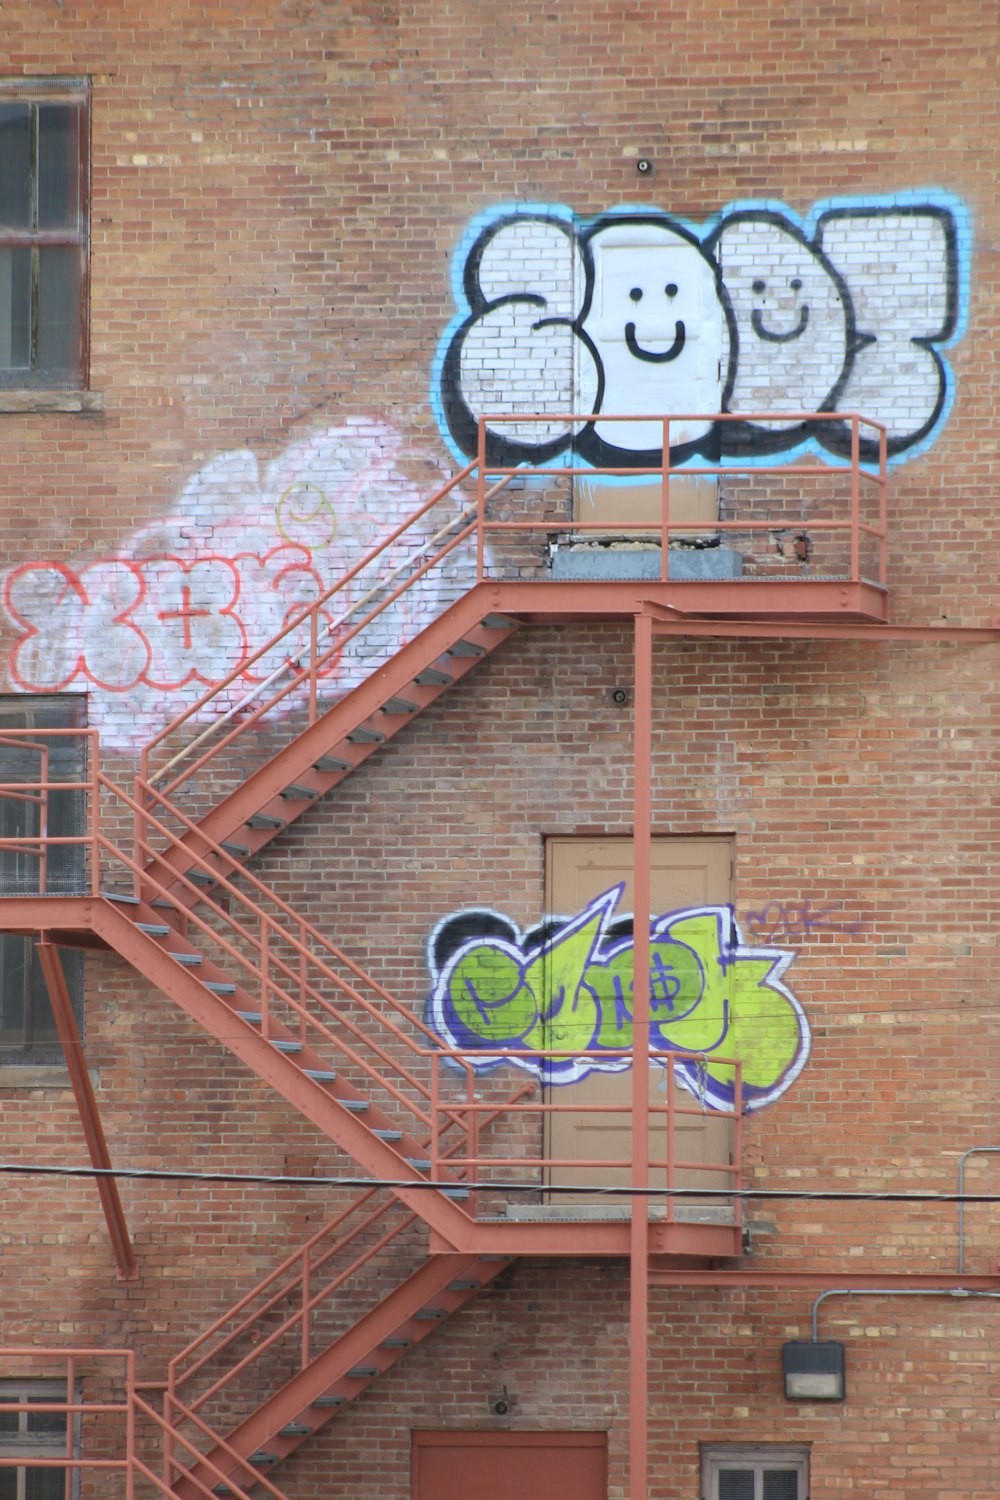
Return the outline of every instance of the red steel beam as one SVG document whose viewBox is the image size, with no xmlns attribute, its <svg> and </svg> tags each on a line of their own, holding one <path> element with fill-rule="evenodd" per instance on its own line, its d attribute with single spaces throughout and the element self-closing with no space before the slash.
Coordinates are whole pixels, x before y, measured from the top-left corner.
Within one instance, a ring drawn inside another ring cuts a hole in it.
<svg viewBox="0 0 1000 1500">
<path fill-rule="evenodd" d="M 57 949 L 44 935 L 37 944 L 38 956 L 63 1050 L 92 1166 L 109 1171 L 112 1165 L 64 973 Z M 97 1189 L 107 1224 L 120 1280 L 130 1281 L 138 1278 L 138 1268 L 115 1178 L 101 1176 L 97 1180 Z"/>
<path fill-rule="evenodd" d="M 649 964 L 651 825 L 651 778 L 653 622 L 648 614 L 636 614 L 634 621 L 633 855 L 633 940 L 632 1111 L 631 1119 L 632 1185 L 635 1191 L 630 1221 L 630 1500 L 646 1500 L 648 1475 L 648 1367 L 649 1205 L 645 1195 L 649 1184 Z"/>
</svg>

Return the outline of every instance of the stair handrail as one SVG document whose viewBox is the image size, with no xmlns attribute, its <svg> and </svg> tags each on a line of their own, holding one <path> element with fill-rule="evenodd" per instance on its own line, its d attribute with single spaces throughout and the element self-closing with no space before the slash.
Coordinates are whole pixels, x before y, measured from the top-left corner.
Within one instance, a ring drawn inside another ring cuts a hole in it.
<svg viewBox="0 0 1000 1500">
<path fill-rule="evenodd" d="M 151 1469 L 135 1456 L 135 1462 L 145 1477 L 163 1487 L 163 1493 L 176 1499 L 175 1485 L 179 1481 L 189 1482 L 203 1495 L 213 1500 L 217 1491 L 199 1478 L 194 1470 L 201 1464 L 208 1469 L 210 1482 L 225 1483 L 239 1500 L 253 1500 L 242 1485 L 223 1470 L 190 1440 L 184 1436 L 133 1389 L 129 1403 L 162 1432 L 165 1440 L 165 1481 L 160 1481 Z M 181 1403 L 177 1403 L 182 1415 L 186 1417 L 223 1453 L 251 1476 L 251 1488 L 260 1484 L 274 1500 L 288 1500 L 288 1495 L 256 1469 L 214 1429 L 194 1412 L 188 1411 Z M 173 1454 L 174 1441 L 184 1448 L 195 1461 L 190 1469 L 178 1463 Z M 172 1478 L 171 1470 L 177 1471 Z"/>
<path fill-rule="evenodd" d="M 470 502 L 410 556 L 386 571 L 366 592 L 320 630 L 318 622 L 324 605 L 419 521 L 434 506 L 476 470 L 476 461 L 461 470 L 323 593 L 289 620 L 274 636 L 151 738 L 140 753 L 140 778 L 149 783 L 160 781 L 246 709 L 287 674 L 290 680 L 184 771 L 161 789 L 170 793 L 306 681 L 310 687 L 309 722 L 315 721 L 317 682 L 323 668 L 373 621 L 475 531 L 481 502 Z M 149 759 L 156 747 L 244 676 L 250 668 L 308 621 L 310 625 L 309 663 L 303 668 L 301 649 L 225 709 L 162 766 L 150 770 Z M 483 504 L 510 483 L 514 474 L 504 474 L 483 495 Z M 377 605 L 343 634 L 337 634 L 366 604 L 382 595 Z M 387 595 L 383 591 L 404 572 L 407 578 Z M 336 637 L 321 653 L 318 644 L 323 637 Z M 445 545 L 437 545 L 459 526 L 463 528 Z"/>
<path fill-rule="evenodd" d="M 348 1219 L 384 1190 L 378 1186 L 366 1189 L 350 1204 L 312 1234 L 213 1322 L 167 1362 L 167 1389 L 171 1394 L 186 1385 L 208 1364 L 295 1291 L 304 1282 L 304 1272 L 295 1273 L 253 1316 L 246 1318 L 209 1349 L 187 1369 L 181 1369 L 183 1362 L 196 1352 L 271 1286 L 289 1274 Z M 319 1260 L 311 1262 L 311 1270 L 321 1269 L 334 1255 L 341 1252 L 391 1210 L 400 1206 L 399 1200 L 390 1196 L 326 1251 Z M 402 1233 L 418 1219 L 416 1212 L 411 1210 L 397 1227 L 397 1233 Z M 200 1397 L 190 1403 L 196 1410 L 207 1397 Z"/>
<path fill-rule="evenodd" d="M 245 675 L 246 671 L 291 633 L 309 620 L 311 616 L 374 561 L 442 499 L 474 472 L 477 463 L 473 460 L 451 478 L 342 575 L 318 598 L 305 605 L 262 647 L 245 659 L 222 680 L 209 686 L 204 694 L 180 713 L 152 737 L 145 748 L 151 750 L 207 705 L 221 692 Z M 448 530 L 475 507 L 472 502 L 448 525 Z"/>
<path fill-rule="evenodd" d="M 207 853 L 223 861 L 240 880 L 274 905 L 283 916 L 370 989 L 428 1041 L 434 1053 L 452 1053 L 440 1037 L 410 1007 L 393 995 L 249 869 L 241 863 L 161 794 L 147 784 L 149 794 L 176 815 L 187 833 L 194 834 L 208 847 L 205 853 L 192 855 L 193 864 L 211 875 L 229 898 L 248 908 L 255 917 L 262 917 L 286 939 L 300 956 L 320 965 L 325 975 L 377 1020 L 385 1019 L 361 994 L 326 967 L 300 939 L 292 937 L 238 886 L 215 866 L 207 863 Z M 201 888 L 168 866 L 171 878 L 182 882 L 188 891 L 210 907 L 229 924 L 235 926 L 230 915 Z M 144 821 L 150 823 L 176 847 L 183 847 L 183 836 L 168 829 L 145 808 L 140 808 Z M 120 788 L 113 788 L 130 808 L 137 809 L 139 804 Z M 186 917 L 215 936 L 215 931 L 204 923 L 193 910 Z M 413 1041 L 395 1027 L 390 1027 L 398 1037 L 413 1049 Z M 166 855 L 150 850 L 155 862 L 166 863 Z M 133 863 L 132 868 L 143 879 L 147 878 L 147 870 Z"/>
<path fill-rule="evenodd" d="M 245 1319 L 187 1370 L 180 1370 L 180 1365 L 272 1285 L 280 1280 L 300 1262 L 305 1265 L 310 1252 L 383 1189 L 372 1187 L 364 1190 L 358 1198 L 312 1235 L 206 1329 L 175 1355 L 168 1363 L 168 1390 L 179 1389 L 231 1344 L 305 1281 L 305 1270 L 295 1275 L 261 1307 L 253 1317 Z M 399 1208 L 399 1199 L 389 1198 L 311 1265 L 311 1271 L 319 1270 L 336 1254 L 343 1250 L 393 1208 Z M 490 1107 L 480 1123 L 480 1130 L 485 1129 L 528 1093 L 533 1092 L 533 1083 L 521 1083 L 502 1103 Z M 305 1318 L 333 1289 L 328 1285 L 321 1294 L 303 1305 L 277 1332 L 284 1332 L 300 1318 Z M 418 1220 L 416 1212 L 411 1210 L 397 1227 L 394 1237 L 404 1232 Z M 461 1142 L 452 1142 L 441 1155 L 453 1159 L 459 1152 Z M 263 1350 L 262 1340 L 253 1350 L 254 1358 Z M 209 1392 L 191 1404 L 197 1410 Z M 303 1348 L 308 1352 L 308 1339 L 303 1337 Z M 429 1138 L 420 1145 L 430 1145 Z M 235 1367 L 227 1378 L 236 1373 Z"/>
</svg>

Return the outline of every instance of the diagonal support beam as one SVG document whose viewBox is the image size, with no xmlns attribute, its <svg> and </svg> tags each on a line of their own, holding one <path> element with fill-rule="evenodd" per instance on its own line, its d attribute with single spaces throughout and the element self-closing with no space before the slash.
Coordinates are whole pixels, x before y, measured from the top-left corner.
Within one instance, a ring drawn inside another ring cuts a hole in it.
<svg viewBox="0 0 1000 1500">
<path fill-rule="evenodd" d="M 63 1050 L 92 1166 L 108 1170 L 112 1166 L 62 964 L 56 947 L 44 933 L 37 943 L 38 956 Z M 97 1180 L 97 1188 L 109 1232 L 120 1280 L 136 1280 L 139 1272 L 115 1178 L 101 1176 Z"/>
</svg>

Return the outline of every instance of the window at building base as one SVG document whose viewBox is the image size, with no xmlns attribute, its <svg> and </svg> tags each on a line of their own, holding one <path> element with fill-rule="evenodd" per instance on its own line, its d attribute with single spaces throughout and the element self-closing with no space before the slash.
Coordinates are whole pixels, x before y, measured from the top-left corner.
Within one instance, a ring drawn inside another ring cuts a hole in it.
<svg viewBox="0 0 1000 1500">
<path fill-rule="evenodd" d="M 808 1449 L 801 1446 L 762 1445 L 703 1445 L 702 1450 L 702 1500 L 808 1500 Z"/>
<path fill-rule="evenodd" d="M 38 838 L 43 819 L 51 837 L 83 840 L 86 824 L 86 793 L 74 784 L 86 779 L 86 743 L 83 734 L 62 735 L 47 741 L 39 731 L 84 729 L 86 720 L 86 699 L 81 695 L 0 696 L 0 730 L 16 732 L 16 738 L 0 738 L 0 785 L 8 789 L 0 794 L 0 928 L 3 924 L 3 896 L 84 893 L 86 882 L 85 850 L 83 842 L 50 846 L 43 865 Z M 64 1059 L 34 939 L 0 931 L 0 1065 L 51 1065 Z M 83 954 L 77 950 L 60 949 L 59 954 L 81 1034 L 83 1001 Z M 42 801 L 37 784 L 43 779 L 42 745 L 47 749 L 47 774 L 51 783 L 67 783 L 66 791 L 53 790 Z"/>
<path fill-rule="evenodd" d="M 87 386 L 89 271 L 90 86 L 87 79 L 0 78 L 0 389 L 81 389 Z"/>
<path fill-rule="evenodd" d="M 31 1459 L 52 1460 L 78 1456 L 79 1443 L 78 1418 L 70 1431 L 66 1412 L 0 1410 L 0 1500 L 66 1500 L 79 1494 L 79 1470 L 33 1465 Z M 62 1403 L 80 1398 L 77 1392 L 68 1397 L 66 1382 L 60 1380 L 0 1379 L 0 1403 Z"/>
</svg>

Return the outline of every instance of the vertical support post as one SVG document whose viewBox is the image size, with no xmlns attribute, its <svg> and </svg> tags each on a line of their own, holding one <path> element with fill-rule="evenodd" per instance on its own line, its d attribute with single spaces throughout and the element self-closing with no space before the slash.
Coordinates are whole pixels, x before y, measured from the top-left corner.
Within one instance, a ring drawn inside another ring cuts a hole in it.
<svg viewBox="0 0 1000 1500">
<path fill-rule="evenodd" d="M 851 502 L 850 551 L 850 577 L 852 584 L 860 581 L 860 471 L 859 419 L 856 413 L 851 417 Z"/>
<path fill-rule="evenodd" d="M 135 1500 L 136 1435 L 135 1377 L 133 1356 L 130 1351 L 126 1357 L 125 1383 L 126 1391 L 126 1500 Z M 171 1482 L 168 1470 L 168 1483 Z"/>
<path fill-rule="evenodd" d="M 649 615 L 635 615 L 634 626 L 633 861 L 633 1022 L 631 1143 L 633 1191 L 630 1220 L 630 1500 L 646 1500 L 648 1461 L 648 1312 L 649 1290 L 649 1206 L 646 1194 L 649 1184 L 649 1031 L 650 1017 L 649 990 L 650 872 L 652 800 L 651 790 L 653 622 Z"/>
<path fill-rule="evenodd" d="M 318 647 L 318 633 L 319 611 L 315 606 L 310 612 L 310 659 L 309 682 L 309 725 L 315 724 L 317 719 Z"/>
<path fill-rule="evenodd" d="M 879 495 L 879 583 L 884 586 L 888 584 L 887 571 L 887 432 L 883 425 L 879 433 L 879 479 L 878 483 Z"/>
<path fill-rule="evenodd" d="M 477 452 L 477 497 L 476 580 L 481 583 L 484 578 L 485 556 L 485 499 L 486 477 L 485 471 L 486 453 L 486 436 L 485 419 L 481 417 L 478 423 Z"/>
<path fill-rule="evenodd" d="M 670 508 L 669 496 L 670 474 L 670 418 L 666 415 L 663 420 L 661 462 L 662 466 L 661 493 L 661 581 L 667 581 L 669 576 Z"/>
<path fill-rule="evenodd" d="M 78 1425 L 82 1426 L 82 1422 L 78 1422 L 78 1413 L 66 1412 L 66 1436 L 65 1455 L 68 1460 L 64 1475 L 64 1500 L 73 1500 L 73 1484 L 75 1473 L 71 1462 L 74 1458 L 74 1439 Z M 67 1358 L 66 1375 L 66 1401 L 68 1406 L 75 1403 L 75 1358 L 70 1354 Z"/>
<path fill-rule="evenodd" d="M 438 1064 L 438 1058 L 435 1053 L 431 1058 L 431 1095 L 430 1100 L 431 1122 L 430 1149 L 430 1176 L 433 1181 L 438 1181 L 440 1160 L 439 1139 L 440 1083 Z"/>
<path fill-rule="evenodd" d="M 266 914 L 261 912 L 260 965 L 261 969 L 261 1035 L 269 1040 L 271 1032 L 270 1009 L 270 925 Z"/>
<path fill-rule="evenodd" d="M 38 955 L 78 1109 L 91 1164 L 100 1170 L 110 1171 L 112 1165 L 85 1059 L 65 976 L 56 949 L 44 935 L 38 943 Z M 97 1189 L 108 1228 L 119 1276 L 123 1280 L 137 1280 L 138 1270 L 115 1178 L 97 1177 Z"/>
<path fill-rule="evenodd" d="M 475 1081 L 475 1072 L 466 1059 L 466 1100 L 468 1107 L 466 1132 L 469 1145 L 469 1154 L 471 1162 L 466 1174 L 470 1181 L 478 1180 L 480 1173 L 478 1162 L 480 1154 L 480 1116 L 476 1108 Z M 478 1195 L 472 1190 L 470 1194 L 469 1211 L 474 1219 L 478 1217 Z"/>
<path fill-rule="evenodd" d="M 310 1247 L 307 1243 L 303 1252 L 302 1287 L 302 1319 L 301 1342 L 301 1370 L 305 1370 L 309 1365 L 311 1358 L 311 1332 L 310 1325 L 311 1311 L 309 1305 L 311 1298 L 311 1280 Z"/>
</svg>

